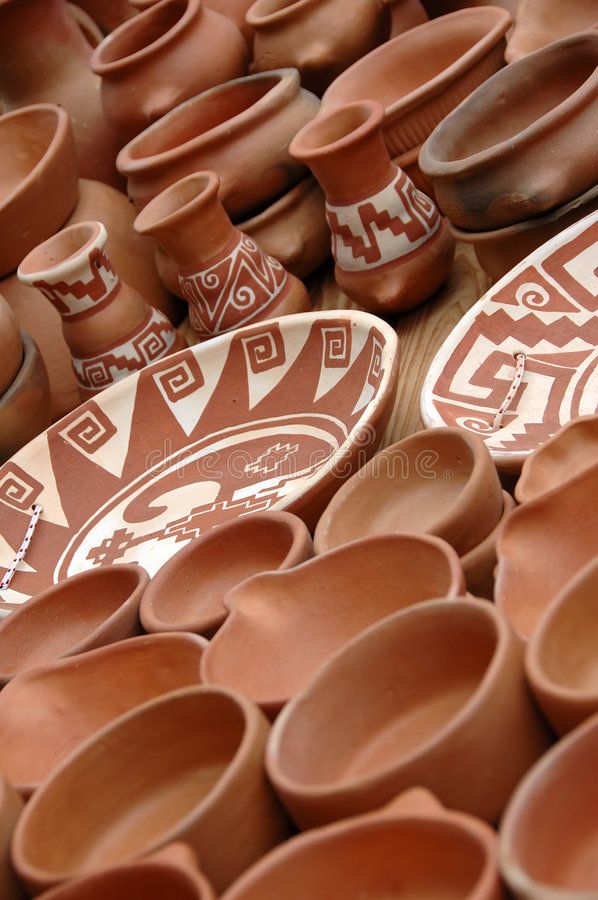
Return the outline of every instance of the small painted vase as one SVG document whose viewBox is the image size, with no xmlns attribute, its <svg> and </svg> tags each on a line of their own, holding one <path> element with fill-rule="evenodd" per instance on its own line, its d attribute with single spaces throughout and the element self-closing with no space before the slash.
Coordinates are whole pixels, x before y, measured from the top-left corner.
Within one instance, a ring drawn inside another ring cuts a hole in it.
<svg viewBox="0 0 598 900">
<path fill-rule="evenodd" d="M 135 221 L 134 227 L 139 234 L 153 237 L 167 258 L 162 264 L 172 264 L 176 269 L 179 295 L 188 301 L 191 325 L 200 337 L 205 339 L 263 319 L 307 311 L 310 307 L 309 295 L 301 281 L 287 272 L 279 261 L 263 252 L 255 241 L 234 227 L 218 198 L 219 178 L 214 172 L 204 171 L 187 176 L 162 192 L 144 208 Z"/>
<path fill-rule="evenodd" d="M 408 309 L 427 299 L 445 280 L 450 270 L 454 253 L 454 243 L 445 221 L 430 198 L 417 189 L 405 173 L 391 160 L 381 132 L 384 110 L 379 101 L 365 100 L 346 104 L 317 117 L 301 129 L 290 145 L 290 155 L 309 166 L 325 191 L 327 219 L 332 233 L 332 252 L 336 263 L 335 276 L 338 285 L 349 297 L 366 309 L 384 313 Z"/>
<path fill-rule="evenodd" d="M 186 347 L 187 343 L 162 313 L 147 304 L 138 293 L 120 280 L 105 252 L 107 230 L 101 222 L 89 221 L 67 227 L 31 251 L 19 265 L 18 276 L 22 283 L 39 289 L 56 308 L 62 317 L 63 335 L 71 353 L 73 367 L 81 399 L 87 399 L 148 364 Z"/>
</svg>

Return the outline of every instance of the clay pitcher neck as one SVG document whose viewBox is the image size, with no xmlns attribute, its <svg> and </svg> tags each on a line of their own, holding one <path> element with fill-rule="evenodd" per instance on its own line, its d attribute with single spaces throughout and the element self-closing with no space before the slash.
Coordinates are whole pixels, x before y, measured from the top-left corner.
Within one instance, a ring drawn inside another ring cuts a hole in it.
<svg viewBox="0 0 598 900">
<path fill-rule="evenodd" d="M 381 131 L 384 109 L 378 101 L 365 100 L 346 104 L 327 114 L 319 115 L 305 126 L 295 137 L 290 146 L 290 152 L 293 157 L 309 166 L 323 188 L 329 203 L 349 203 L 376 193 L 391 181 L 397 169 L 390 159 Z"/>
</svg>

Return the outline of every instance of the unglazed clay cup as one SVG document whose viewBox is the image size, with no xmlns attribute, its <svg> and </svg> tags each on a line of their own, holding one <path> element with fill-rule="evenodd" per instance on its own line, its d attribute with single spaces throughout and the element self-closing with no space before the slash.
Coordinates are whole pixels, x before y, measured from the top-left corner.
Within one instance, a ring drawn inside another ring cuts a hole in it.
<svg viewBox="0 0 598 900">
<path fill-rule="evenodd" d="M 318 523 L 314 538 L 315 552 L 320 553 L 369 534 L 382 534 L 402 531 L 437 535 L 452 545 L 460 556 L 476 548 L 498 524 L 503 511 L 503 499 L 500 481 L 493 461 L 481 438 L 456 427 L 425 430 L 408 437 L 379 452 L 337 491 Z"/>
<path fill-rule="evenodd" d="M 47 371 L 37 346 L 33 339 L 25 332 L 21 332 L 22 348 L 22 359 L 18 371 L 8 387 L 0 397 L 0 464 L 13 456 L 16 452 L 51 424 L 50 405 L 50 389 Z"/>
<path fill-rule="evenodd" d="M 35 246 L 55 233 L 66 221 L 77 201 L 78 172 L 76 149 L 69 115 L 64 109 L 53 104 L 42 103 L 20 108 L 0 116 L 0 145 L 2 149 L 2 185 L 0 189 L 0 277 L 16 269 L 22 258 Z"/>
<path fill-rule="evenodd" d="M 22 900 L 24 892 L 16 877 L 11 861 L 10 848 L 13 832 L 23 808 L 23 802 L 2 774 L 0 774 L 0 895 L 3 900 Z"/>
<path fill-rule="evenodd" d="M 138 565 L 115 565 L 88 570 L 68 578 L 29 600 L 0 623 L 0 684 L 5 684 L 16 675 L 32 668 L 60 658 L 74 655 L 139 634 L 140 628 L 138 610 L 141 597 L 149 581 L 149 575 Z"/>
<path fill-rule="evenodd" d="M 497 562 L 496 547 L 499 535 L 505 522 L 516 505 L 514 499 L 507 491 L 503 491 L 503 513 L 498 523 L 488 536 L 475 547 L 460 558 L 460 563 L 464 573 L 468 592 L 474 596 L 492 600 L 494 595 L 494 574 Z"/>
<path fill-rule="evenodd" d="M 302 520 L 290 513 L 273 510 L 238 518 L 210 530 L 191 541 L 165 564 L 152 579 L 140 605 L 140 617 L 145 632 L 188 631 L 211 636 L 229 615 L 223 600 L 228 591 L 260 572 L 293 568 L 314 554 L 310 533 Z"/>
<path fill-rule="evenodd" d="M 501 873 L 513 895 L 521 900 L 593 900 L 598 894 L 598 873 L 595 848 L 598 840 L 596 759 L 598 754 L 598 714 L 560 741 L 544 755 L 519 784 L 510 801 L 501 824 L 499 850 Z"/>
<path fill-rule="evenodd" d="M 119 171 L 127 177 L 128 194 L 138 210 L 159 193 L 186 175 L 202 170 L 216 170 L 221 180 L 220 198 L 234 222 L 254 214 L 264 205 L 299 181 L 305 173 L 305 167 L 291 158 L 287 148 L 299 129 L 317 114 L 319 99 L 301 87 L 296 69 L 283 69 L 237 79 L 204 92 L 182 104 L 149 127 L 123 148 L 116 159 Z"/>
<path fill-rule="evenodd" d="M 243 875 L 223 896 L 223 900 L 262 900 L 275 897 L 287 900 L 330 900 L 332 884 L 335 897 L 420 897 L 426 900 L 445 900 L 449 898 L 464 900 L 500 900 L 503 896 L 498 871 L 496 834 L 486 823 L 467 814 L 444 808 L 431 793 L 421 788 L 414 788 L 403 793 L 379 810 L 307 832 L 291 839 L 268 854 Z"/>
<path fill-rule="evenodd" d="M 201 678 L 204 683 L 219 684 L 240 691 L 259 704 L 270 718 L 274 718 L 287 701 L 302 690 L 317 670 L 338 650 L 371 625 L 405 607 L 433 598 L 454 598 L 465 591 L 463 576 L 456 553 L 443 541 L 435 537 L 404 534 L 371 537 L 345 545 L 286 572 L 259 575 L 245 582 L 227 594 L 225 602 L 230 611 L 228 619 L 210 643 L 202 659 Z"/>
<path fill-rule="evenodd" d="M 355 100 L 378 99 L 384 107 L 383 134 L 391 156 L 398 156 L 422 144 L 440 121 L 466 97 L 504 64 L 505 35 L 513 20 L 506 10 L 490 6 L 464 9 L 419 25 L 385 43 L 357 61 L 333 82 L 321 99 L 324 110 Z"/>
<path fill-rule="evenodd" d="M 248 866 L 288 835 L 288 823 L 265 777 L 262 753 L 270 728 L 262 713 L 244 697 L 223 689 L 192 687 L 168 693 L 132 710 L 98 732 L 71 754 L 29 801 L 13 838 L 13 863 L 29 890 L 36 893 L 72 878 L 95 873 L 109 866 L 133 860 L 176 840 L 186 842 L 200 854 L 202 869 L 219 894 Z"/>
<path fill-rule="evenodd" d="M 275 723 L 265 756 L 268 775 L 299 828 L 307 828 L 376 808 L 407 788 L 420 785 L 434 792 L 444 804 L 495 822 L 521 776 L 545 750 L 549 742 L 547 730 L 533 704 L 523 677 L 522 646 L 499 611 L 488 601 L 466 599 L 450 602 L 434 600 L 412 606 L 374 625 L 351 642 L 320 669 L 306 688 L 286 706 Z"/>
<path fill-rule="evenodd" d="M 23 797 L 28 798 L 62 761 L 85 740 L 120 715 L 153 698 L 177 689 L 200 683 L 200 659 L 208 642 L 198 636 L 181 633 L 135 637 L 37 667 L 14 678 L 0 694 L 0 769 Z"/>
<path fill-rule="evenodd" d="M 419 158 L 420 168 L 432 181 L 437 202 L 444 214 L 459 227 L 473 231 L 500 228 L 536 216 L 575 198 L 594 185 L 598 178 L 598 161 L 595 151 L 595 106 L 598 93 L 598 31 L 587 31 L 558 41 L 510 65 L 490 78 L 439 124 L 423 146 Z"/>
</svg>

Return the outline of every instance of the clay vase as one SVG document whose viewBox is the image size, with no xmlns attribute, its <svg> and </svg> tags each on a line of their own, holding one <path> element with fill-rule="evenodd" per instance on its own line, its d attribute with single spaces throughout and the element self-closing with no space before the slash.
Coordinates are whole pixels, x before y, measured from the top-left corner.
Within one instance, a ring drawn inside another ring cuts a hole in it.
<svg viewBox="0 0 598 900">
<path fill-rule="evenodd" d="M 300 86 L 299 73 L 292 68 L 240 78 L 213 88 L 182 104 L 160 119 L 131 141 L 118 155 L 118 170 L 127 177 L 128 194 L 138 210 L 163 190 L 187 175 L 202 170 L 218 171 L 221 184 L 220 199 L 234 223 L 247 218 L 297 183 L 305 173 L 305 167 L 291 158 L 288 150 L 290 141 L 301 127 L 316 115 L 320 100 Z"/>
<path fill-rule="evenodd" d="M 22 336 L 11 309 L 4 298 L 0 293 L 0 398 L 14 380 L 23 362 L 23 343 Z"/>
<path fill-rule="evenodd" d="M 405 607 L 433 598 L 453 598 L 464 592 L 464 582 L 457 556 L 445 542 L 433 537 L 393 534 L 353 542 L 284 572 L 258 575 L 237 586 L 224 599 L 231 613 L 210 643 L 202 660 L 201 677 L 204 683 L 221 685 L 241 692 L 260 705 L 269 718 L 274 719 L 286 702 L 302 691 L 316 671 L 343 646 L 374 623 Z"/>
<path fill-rule="evenodd" d="M 598 31 L 588 31 L 556 42 L 510 65 L 493 75 L 440 123 L 423 146 L 419 158 L 420 168 L 432 181 L 438 206 L 451 221 L 462 229 L 488 231 L 523 221 L 546 212 L 577 197 L 598 181 L 598 160 L 594 151 L 595 105 L 598 94 Z"/>
<path fill-rule="evenodd" d="M 565 586 L 596 554 L 596 530 L 598 526 L 598 464 L 594 464 L 557 488 L 515 509 L 505 523 L 497 543 L 497 564 L 495 590 L 495 601 L 509 620 L 516 633 L 525 641 L 529 640 L 545 613 Z"/>
<path fill-rule="evenodd" d="M 290 833 L 287 821 L 264 775 L 263 753 L 270 726 L 255 705 L 230 691 L 203 687 L 189 687 L 156 698 L 127 713 L 102 729 L 71 754 L 33 796 L 20 820 L 13 839 L 13 863 L 29 890 L 36 893 L 70 879 L 96 873 L 108 866 L 131 861 L 174 841 L 183 841 L 199 852 L 202 869 L 219 894 L 247 867 Z"/>
<path fill-rule="evenodd" d="M 506 810 L 500 829 L 499 857 L 501 873 L 513 896 L 525 900 L 589 900 L 598 894 L 598 881 L 595 849 L 598 836 L 596 809 L 598 802 L 598 787 L 595 776 L 598 747 L 598 716 L 594 716 L 558 743 L 531 769 L 518 786 Z"/>
<path fill-rule="evenodd" d="M 320 519 L 313 538 L 317 554 L 370 534 L 386 534 L 398 531 L 436 535 L 451 544 L 460 557 L 477 547 L 497 525 L 503 512 L 503 498 L 501 484 L 492 459 L 482 440 L 457 428 L 439 428 L 416 433 L 380 451 L 338 490 Z"/>
<path fill-rule="evenodd" d="M 473 596 L 492 600 L 494 596 L 495 571 L 497 563 L 497 556 L 496 545 L 503 526 L 516 504 L 512 496 L 507 492 L 503 490 L 503 514 L 495 527 L 482 542 L 459 558 L 465 578 L 467 590 Z"/>
<path fill-rule="evenodd" d="M 36 344 L 28 334 L 21 332 L 22 350 L 22 359 L 17 372 L 9 386 L 0 397 L 0 463 L 5 462 L 50 424 L 50 389 L 47 371 Z"/>
<path fill-rule="evenodd" d="M 265 254 L 255 242 L 233 226 L 218 197 L 220 181 L 215 172 L 200 172 L 183 178 L 154 198 L 135 219 L 135 229 L 141 235 L 153 237 L 175 264 L 178 275 L 178 294 L 189 302 L 190 323 L 200 338 L 205 339 L 263 319 L 310 311 L 310 300 L 306 288 L 298 279 L 288 273 L 276 259 Z"/>
<path fill-rule="evenodd" d="M 388 34 L 384 3 L 373 0 L 353 0 L 349 16 L 344 0 L 255 0 L 245 17 L 254 32 L 252 72 L 295 66 L 300 72 L 302 84 L 309 90 L 321 96 L 329 84 L 346 68 L 385 39 Z M 413 26 L 421 21 L 421 12 L 416 5 L 412 21 Z"/>
<path fill-rule="evenodd" d="M 591 467 L 598 458 L 598 415 L 580 416 L 568 423 L 529 455 L 524 462 L 520 477 L 515 487 L 515 496 L 519 503 L 526 503 L 557 488 L 572 478 Z"/>
<path fill-rule="evenodd" d="M 223 896 L 223 900 L 263 900 L 267 897 L 283 897 L 287 900 L 330 900 L 330 886 L 334 885 L 335 896 L 352 897 L 418 897 L 434 900 L 453 898 L 463 900 L 500 900 L 504 897 L 498 873 L 498 854 L 496 834 L 486 823 L 467 814 L 444 808 L 431 793 L 421 788 L 412 788 L 377 811 L 309 831 L 291 839 L 272 851 L 245 873 Z"/>
<path fill-rule="evenodd" d="M 120 641 L 140 633 L 138 611 L 140 599 L 150 579 L 145 570 L 135 565 L 115 565 L 86 571 L 65 580 L 32 598 L 0 622 L 0 684 L 6 684 L 16 675 L 49 662 L 95 649 L 109 643 Z"/>
<path fill-rule="evenodd" d="M 384 114 L 383 106 L 378 101 L 359 101 L 320 115 L 297 134 L 290 146 L 291 155 L 309 166 L 324 190 L 328 223 L 331 230 L 336 282 L 344 293 L 365 308 L 377 312 L 388 313 L 411 308 L 429 297 L 445 280 L 452 264 L 454 245 L 444 221 L 432 201 L 416 189 L 411 181 L 390 159 L 380 129 Z"/>
<path fill-rule="evenodd" d="M 136 861 L 106 869 L 94 875 L 73 881 L 41 895 L 40 900 L 130 900 L 135 897 L 149 900 L 215 900 L 215 895 L 210 884 L 197 868 L 197 857 L 193 850 L 184 843 L 175 843 L 165 846 L 162 850 Z"/>
<path fill-rule="evenodd" d="M 23 802 L 6 780 L 4 776 L 0 774 L 0 895 L 3 900 L 23 900 L 24 894 L 22 887 L 18 882 L 12 866 L 10 855 L 10 847 L 13 831 L 23 808 Z"/>
<path fill-rule="evenodd" d="M 487 601 L 466 599 L 449 602 L 438 600 L 417 604 L 384 619 L 358 636 L 320 668 L 307 687 L 288 704 L 274 724 L 266 755 L 267 773 L 298 827 L 307 828 L 376 808 L 409 787 L 422 786 L 434 792 L 443 803 L 492 822 L 497 819 L 519 779 L 548 746 L 549 737 L 524 683 L 521 645 L 496 607 Z"/>
<path fill-rule="evenodd" d="M 591 28 L 598 22 L 598 10 L 594 0 L 571 0 L 560 8 L 548 0 L 520 0 L 517 12 L 515 24 L 510 36 L 505 54 L 507 62 L 512 63 L 533 52 L 568 35 Z"/>
<path fill-rule="evenodd" d="M 238 518 L 210 530 L 191 541 L 165 564 L 152 579 L 143 599 L 139 617 L 146 632 L 188 631 L 211 636 L 229 615 L 223 600 L 228 591 L 259 572 L 290 569 L 312 556 L 313 546 L 309 532 L 302 520 L 290 513 L 272 510 Z"/>
<path fill-rule="evenodd" d="M 231 21 L 203 5 L 202 0 L 161 0 L 154 5 L 120 26 L 103 40 L 91 57 L 91 68 L 102 80 L 101 94 L 104 113 L 109 123 L 124 141 L 128 141 L 156 120 L 185 100 L 209 88 L 245 74 L 247 65 L 247 48 L 241 33 Z"/>
<path fill-rule="evenodd" d="M 148 306 L 140 295 L 129 286 L 121 282 L 105 252 L 107 233 L 105 226 L 97 221 L 69 226 L 33 250 L 21 263 L 18 270 L 18 277 L 25 284 L 38 288 L 60 313 L 64 338 L 70 350 L 81 400 L 88 399 L 130 374 L 187 346 L 186 342 L 163 314 Z"/>
<path fill-rule="evenodd" d="M 115 167 L 115 158 L 121 144 L 104 118 L 99 95 L 99 79 L 90 69 L 91 48 L 70 13 L 66 0 L 5 0 L 0 6 L 0 101 L 5 111 L 35 103 L 49 102 L 58 104 L 70 114 L 73 125 L 80 175 L 118 186 L 122 184 Z M 27 35 L 28 52 L 23 54 L 23 39 Z"/>
<path fill-rule="evenodd" d="M 85 740 L 122 714 L 153 698 L 183 687 L 198 684 L 200 660 L 207 642 L 196 635 L 175 632 L 171 634 L 134 637 L 36 667 L 17 676 L 0 692 L 0 728 L 3 738 L 0 748 L 0 769 L 23 797 L 28 798 L 68 755 Z"/>
<path fill-rule="evenodd" d="M 108 33 L 136 14 L 136 9 L 134 4 L 128 0 L 77 0 L 77 5 L 85 11 L 100 27 L 104 33 Z"/>
</svg>

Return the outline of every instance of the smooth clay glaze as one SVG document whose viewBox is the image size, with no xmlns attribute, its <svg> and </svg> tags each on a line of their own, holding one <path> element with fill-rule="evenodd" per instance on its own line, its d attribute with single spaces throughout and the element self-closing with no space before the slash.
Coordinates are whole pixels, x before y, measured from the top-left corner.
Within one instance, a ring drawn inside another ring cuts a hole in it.
<svg viewBox="0 0 598 900">
<path fill-rule="evenodd" d="M 224 599 L 231 614 L 210 643 L 202 660 L 201 675 L 203 683 L 219 684 L 242 692 L 258 703 L 270 718 L 274 718 L 286 702 L 302 690 L 322 664 L 356 635 L 374 623 L 405 607 L 436 597 L 453 598 L 464 592 L 464 581 L 457 556 L 446 543 L 436 538 L 397 534 L 356 541 L 285 572 L 259 575 L 234 588 Z"/>
<path fill-rule="evenodd" d="M 434 792 L 443 803 L 493 822 L 497 819 L 520 777 L 547 748 L 549 737 L 524 683 L 521 645 L 498 610 L 488 601 L 466 599 L 450 601 L 434 600 L 412 606 L 381 621 L 357 637 L 320 669 L 305 689 L 286 706 L 275 723 L 265 756 L 268 775 L 296 823 L 303 829 L 374 809 L 409 787 L 420 785 Z"/>
<path fill-rule="evenodd" d="M 205 687 L 189 687 L 156 698 L 127 713 L 90 738 L 65 760 L 29 801 L 13 838 L 13 863 L 29 889 L 36 893 L 74 877 L 95 873 L 105 867 L 138 858 L 173 841 L 184 841 L 200 854 L 202 869 L 220 894 L 243 870 L 288 835 L 288 824 L 263 771 L 263 752 L 270 728 L 262 713 L 251 703 L 233 692 Z"/>
<path fill-rule="evenodd" d="M 50 423 L 50 388 L 47 371 L 36 344 L 28 334 L 21 332 L 22 348 L 22 360 L 15 376 L 0 398 L 0 463 L 9 460 L 14 454 L 46 428 Z"/>
<path fill-rule="evenodd" d="M 228 591 L 260 572 L 290 569 L 312 556 L 313 547 L 309 531 L 301 519 L 287 512 L 268 511 L 238 518 L 201 534 L 171 558 L 152 579 L 143 599 L 140 611 L 141 622 L 146 632 L 189 631 L 211 636 L 229 614 L 223 600 Z"/>
</svg>

